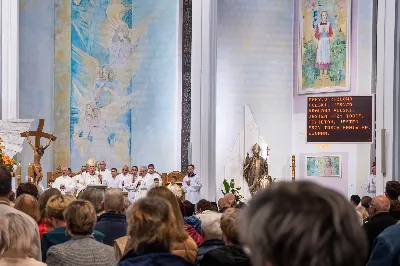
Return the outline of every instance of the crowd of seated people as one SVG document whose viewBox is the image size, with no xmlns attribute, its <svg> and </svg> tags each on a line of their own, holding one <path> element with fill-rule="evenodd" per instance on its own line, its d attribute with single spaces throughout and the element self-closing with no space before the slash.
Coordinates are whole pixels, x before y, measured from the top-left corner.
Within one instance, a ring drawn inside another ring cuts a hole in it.
<svg viewBox="0 0 400 266">
<path fill-rule="evenodd" d="M 396 181 L 387 182 L 385 194 L 371 198 L 353 195 L 349 201 L 337 192 L 314 183 L 302 181 L 290 183 L 282 182 L 274 183 L 258 193 L 248 203 L 239 202 L 234 194 L 227 194 L 216 203 L 202 198 L 197 204 L 185 201 L 163 186 L 155 187 L 148 191 L 147 196 L 137 200 L 131 206 L 121 190 L 116 188 L 106 190 L 86 188 L 76 196 L 66 195 L 53 188 L 40 192 L 34 185 L 27 183 L 21 184 L 16 191 L 16 198 L 11 196 L 11 175 L 6 167 L 0 166 L 0 265 L 50 265 L 77 265 L 116 265 L 127 266 L 131 265 L 216 266 L 222 265 L 237 266 L 320 266 L 397 266 L 400 255 L 400 224 L 397 224 L 400 211 L 398 198 L 400 194 L 400 183 Z"/>
</svg>

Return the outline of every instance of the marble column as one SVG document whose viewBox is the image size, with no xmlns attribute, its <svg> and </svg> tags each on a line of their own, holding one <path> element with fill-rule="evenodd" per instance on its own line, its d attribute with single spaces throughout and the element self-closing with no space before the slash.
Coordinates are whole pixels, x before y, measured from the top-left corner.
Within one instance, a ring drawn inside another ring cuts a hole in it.
<svg viewBox="0 0 400 266">
<path fill-rule="evenodd" d="M 14 119 L 19 118 L 19 64 L 18 66 L 19 58 L 19 0 L 1 0 L 0 4 L 1 6 L 1 79 L 2 111 L 1 119 Z"/>
</svg>

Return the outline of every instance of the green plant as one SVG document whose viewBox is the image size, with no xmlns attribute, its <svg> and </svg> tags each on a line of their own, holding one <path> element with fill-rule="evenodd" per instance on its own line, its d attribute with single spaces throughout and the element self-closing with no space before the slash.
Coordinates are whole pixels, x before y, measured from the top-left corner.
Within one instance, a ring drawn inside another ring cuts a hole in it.
<svg viewBox="0 0 400 266">
<path fill-rule="evenodd" d="M 302 72 L 304 83 L 304 87 L 309 88 L 314 87 L 315 81 L 318 78 L 319 74 L 319 70 L 315 67 L 316 57 L 316 52 L 317 48 L 315 42 L 311 40 L 304 45 L 304 50 L 302 68 Z"/>
<path fill-rule="evenodd" d="M 221 190 L 224 196 L 225 195 L 229 193 L 232 193 L 235 197 L 236 202 L 240 202 L 243 197 L 240 193 L 241 188 L 240 186 L 236 186 L 235 188 L 235 180 L 233 179 L 231 179 L 229 183 L 227 179 L 224 179 L 223 182 L 224 190 Z"/>
</svg>

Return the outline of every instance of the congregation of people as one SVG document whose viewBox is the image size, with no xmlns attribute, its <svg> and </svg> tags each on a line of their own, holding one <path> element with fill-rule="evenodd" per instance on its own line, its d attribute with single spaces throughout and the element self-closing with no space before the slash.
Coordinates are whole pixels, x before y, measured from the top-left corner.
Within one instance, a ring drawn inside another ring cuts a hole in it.
<svg viewBox="0 0 400 266">
<path fill-rule="evenodd" d="M 276 182 L 261 190 L 246 203 L 241 202 L 237 196 L 231 193 L 226 194 L 216 202 L 200 199 L 201 183 L 191 164 L 181 187 L 171 180 L 172 188 L 166 185 L 154 169 L 154 165 L 139 168 L 133 167 L 130 172 L 127 166 L 123 168 L 121 174 L 117 174 L 117 170 L 106 171 L 105 162 L 101 162 L 101 169 L 96 172 L 94 162 L 88 162 L 87 169 L 70 178 L 68 168 L 62 168 L 62 175 L 47 189 L 42 191 L 32 183 L 21 183 L 13 193 L 11 174 L 6 167 L 0 166 L 0 265 L 46 265 L 53 266 L 118 265 L 122 266 L 137 265 L 216 266 L 220 265 L 255 266 L 389 266 L 400 265 L 400 200 L 400 183 L 396 181 L 387 181 L 385 195 L 359 197 L 354 194 L 349 200 L 333 190 L 308 181 L 290 182 Z M 107 189 L 99 189 L 90 185 L 105 185 Z"/>
</svg>

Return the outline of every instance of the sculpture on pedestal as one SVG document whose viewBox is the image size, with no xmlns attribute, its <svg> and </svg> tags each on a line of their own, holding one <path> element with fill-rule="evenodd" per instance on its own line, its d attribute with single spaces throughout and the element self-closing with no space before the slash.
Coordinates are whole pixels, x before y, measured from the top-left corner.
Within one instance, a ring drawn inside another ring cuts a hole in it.
<svg viewBox="0 0 400 266">
<path fill-rule="evenodd" d="M 261 188 L 265 187 L 270 184 L 273 180 L 268 174 L 268 165 L 267 160 L 263 158 L 260 154 L 261 149 L 258 144 L 254 144 L 252 148 L 253 156 L 250 158 L 248 152 L 243 167 L 243 175 L 245 179 L 248 184 L 250 192 L 253 195 Z"/>
</svg>

